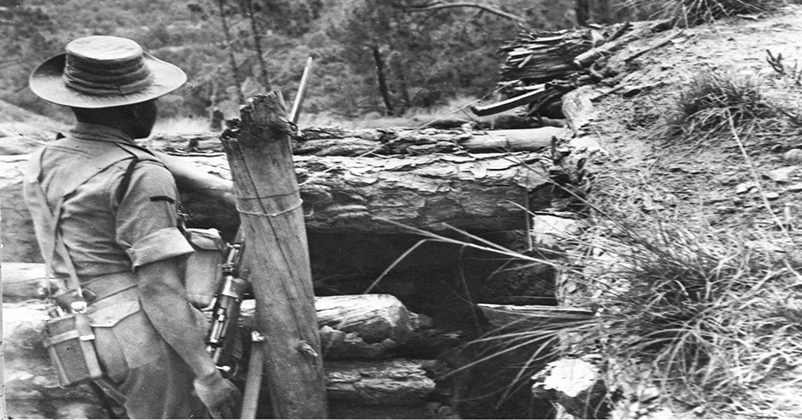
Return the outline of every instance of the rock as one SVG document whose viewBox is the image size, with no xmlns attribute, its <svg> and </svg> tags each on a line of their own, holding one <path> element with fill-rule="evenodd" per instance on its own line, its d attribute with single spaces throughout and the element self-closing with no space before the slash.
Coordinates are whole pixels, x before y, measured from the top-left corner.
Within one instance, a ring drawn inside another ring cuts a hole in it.
<svg viewBox="0 0 802 420">
<path fill-rule="evenodd" d="M 547 398 L 561 405 L 567 413 L 576 418 L 605 418 L 610 409 L 605 400 L 606 390 L 598 368 L 592 364 L 582 359 L 560 359 L 550 363 L 542 370 L 532 377 L 533 382 L 532 391 L 536 397 Z"/>
<path fill-rule="evenodd" d="M 766 199 L 771 200 L 775 200 L 779 198 L 780 196 L 780 194 L 776 192 L 769 192 L 765 194 Z"/>
<path fill-rule="evenodd" d="M 796 148 L 788 151 L 783 155 L 783 159 L 788 162 L 794 163 L 798 163 L 802 162 L 802 150 L 800 149 L 796 149 Z"/>
<path fill-rule="evenodd" d="M 796 184 L 789 185 L 787 188 L 788 191 L 794 192 L 798 192 L 802 191 L 802 183 L 794 183 Z"/>
<path fill-rule="evenodd" d="M 592 156 L 597 154 L 601 157 L 609 156 L 609 152 L 601 146 L 597 138 L 590 136 L 574 137 L 569 141 L 568 146 L 573 152 L 581 153 L 585 153 Z"/>
<path fill-rule="evenodd" d="M 752 190 L 758 188 L 758 184 L 754 182 L 750 181 L 751 182 L 745 182 L 737 185 L 735 190 L 736 194 L 744 194 L 751 191 Z"/>
<path fill-rule="evenodd" d="M 533 215 L 532 234 L 536 243 L 546 245 L 556 245 L 565 240 L 579 233 L 582 226 L 582 222 L 575 219 L 564 218 L 550 215 Z"/>
<path fill-rule="evenodd" d="M 798 171 L 801 168 L 798 166 L 790 166 L 773 170 L 767 173 L 766 176 L 773 181 L 777 183 L 790 183 L 793 181 L 792 177 L 794 173 Z"/>
</svg>

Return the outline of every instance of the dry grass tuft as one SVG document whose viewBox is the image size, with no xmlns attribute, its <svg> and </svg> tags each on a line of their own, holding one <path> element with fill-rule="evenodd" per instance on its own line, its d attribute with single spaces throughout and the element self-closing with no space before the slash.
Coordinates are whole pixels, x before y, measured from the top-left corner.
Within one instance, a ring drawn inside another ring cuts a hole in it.
<svg viewBox="0 0 802 420">
<path fill-rule="evenodd" d="M 624 6 L 637 8 L 645 10 L 656 11 L 656 15 L 662 18 L 673 19 L 675 25 L 688 27 L 741 15 L 749 15 L 760 14 L 775 11 L 788 3 L 783 0 L 662 0 L 624 0 Z"/>
<path fill-rule="evenodd" d="M 783 113 L 780 107 L 762 93 L 763 79 L 757 75 L 743 76 L 709 70 L 695 75 L 681 92 L 674 113 L 668 117 L 663 135 L 670 138 L 678 136 L 685 139 L 695 137 L 704 139 L 717 134 L 728 132 L 730 117 L 738 130 L 752 131 L 764 123 L 782 117 Z"/>
<path fill-rule="evenodd" d="M 799 316 L 802 306 L 794 300 L 794 288 L 800 285 L 798 274 L 786 264 L 782 256 L 754 246 L 769 241 L 762 234 L 755 232 L 738 235 L 713 231 L 711 228 L 655 219 L 650 224 L 640 220 L 637 227 L 620 221 L 601 224 L 588 240 L 603 257 L 600 261 L 611 262 L 600 270 L 589 270 L 582 279 L 588 288 L 598 292 L 591 303 L 597 307 L 599 315 L 593 322 L 578 328 L 579 346 L 597 345 L 601 353 L 617 360 L 636 361 L 647 367 L 652 379 L 658 382 L 664 395 L 693 407 L 703 406 L 713 410 L 760 411 L 761 402 L 750 398 L 750 391 L 767 379 L 797 365 L 802 351 L 797 339 L 802 330 Z"/>
</svg>

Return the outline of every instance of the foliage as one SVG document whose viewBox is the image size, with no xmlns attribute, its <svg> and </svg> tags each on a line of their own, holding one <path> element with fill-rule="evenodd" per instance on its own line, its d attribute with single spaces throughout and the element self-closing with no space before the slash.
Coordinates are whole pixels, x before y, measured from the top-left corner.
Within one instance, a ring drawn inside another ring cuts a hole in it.
<svg viewBox="0 0 802 420">
<path fill-rule="evenodd" d="M 21 1 L 16 1 L 6 7 L 0 7 L 0 36 L 4 40 L 0 46 L 0 54 L 3 58 L 0 69 L 0 98 L 11 101 L 19 105 L 27 105 L 26 101 L 41 102 L 26 94 L 27 79 L 32 68 L 31 63 L 43 61 L 51 55 L 57 30 L 56 24 L 49 14 L 39 7 L 23 5 Z M 42 114 L 43 108 L 33 108 Z"/>
<path fill-rule="evenodd" d="M 231 26 L 232 44 L 227 46 L 219 17 L 218 0 L 191 0 L 187 2 L 108 0 L 101 2 L 86 0 L 8 0 L 9 7 L 0 8 L 0 28 L 4 37 L 4 64 L 0 65 L 0 98 L 43 114 L 72 119 L 68 111 L 37 99 L 26 88 L 27 76 L 38 62 L 62 51 L 64 41 L 92 34 L 116 35 L 135 39 L 156 56 L 179 65 L 190 76 L 187 87 L 162 103 L 162 117 L 206 116 L 217 106 L 231 118 L 238 112 L 239 96 L 228 56 L 229 48 L 234 54 L 238 72 L 250 95 L 261 90 L 262 66 L 256 51 L 254 28 L 260 33 L 270 86 L 284 91 L 288 98 L 296 90 L 307 56 L 316 58 L 305 104 L 305 113 L 327 112 L 352 117 L 388 112 L 379 89 L 373 47 L 383 61 L 391 113 L 401 115 L 410 109 L 437 107 L 460 95 L 481 97 L 492 92 L 498 72 L 498 47 L 519 32 L 515 22 L 472 7 L 456 7 L 412 13 L 407 6 L 423 2 L 407 0 L 224 0 L 224 15 Z M 573 26 L 576 22 L 575 0 L 478 0 L 474 2 L 524 17 L 526 27 L 551 30 Z M 614 0 L 593 2 L 591 21 L 605 23 L 633 16 L 629 11 L 615 7 Z"/>
<path fill-rule="evenodd" d="M 369 88 L 358 92 L 359 96 L 369 100 L 363 104 L 357 99 L 351 105 L 390 114 L 401 114 L 410 107 L 431 107 L 459 94 L 480 95 L 491 91 L 497 72 L 497 48 L 504 39 L 510 35 L 510 22 L 494 16 L 478 15 L 465 9 L 451 9 L 419 13 L 408 13 L 404 3 L 397 0 L 364 0 L 356 3 L 341 25 L 333 26 L 328 33 L 340 46 L 338 53 L 343 61 L 357 74 L 363 75 L 361 83 Z M 380 83 L 387 84 L 384 106 L 379 105 L 377 92 L 381 90 Z M 385 74 L 380 75 L 375 71 L 381 66 Z"/>
</svg>

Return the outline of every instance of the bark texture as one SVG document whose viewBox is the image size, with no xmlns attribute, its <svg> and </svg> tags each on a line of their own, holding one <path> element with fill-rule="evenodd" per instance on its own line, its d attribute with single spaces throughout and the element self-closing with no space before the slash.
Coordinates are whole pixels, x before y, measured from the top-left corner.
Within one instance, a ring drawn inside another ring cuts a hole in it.
<svg viewBox="0 0 802 420">
<path fill-rule="evenodd" d="M 435 387 L 434 381 L 428 377 L 422 366 L 425 361 L 415 360 L 394 359 L 382 361 L 344 361 L 327 363 L 326 387 L 329 397 L 335 400 L 366 405 L 412 405 L 425 403 L 426 399 Z"/>
<path fill-rule="evenodd" d="M 550 158 L 544 154 L 531 152 L 495 154 L 439 154 L 416 156 L 390 157 L 296 156 L 295 166 L 307 229 L 314 231 L 339 231 L 381 233 L 399 233 L 407 230 L 386 220 L 422 229 L 441 230 L 443 222 L 462 229 L 483 231 L 519 229 L 525 227 L 526 208 L 542 211 L 550 206 L 552 190 Z M 182 201 L 195 225 L 231 227 L 237 224 L 237 214 L 208 201 L 191 195 L 182 195 Z M 227 165 L 222 157 L 185 156 L 187 160 L 225 178 L 229 177 Z"/>
</svg>

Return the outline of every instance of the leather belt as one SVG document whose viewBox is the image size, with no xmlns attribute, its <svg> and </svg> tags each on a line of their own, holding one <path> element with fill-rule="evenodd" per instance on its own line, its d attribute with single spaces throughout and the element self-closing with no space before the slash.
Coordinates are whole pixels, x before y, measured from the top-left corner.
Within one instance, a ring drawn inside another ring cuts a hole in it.
<svg viewBox="0 0 802 420">
<path fill-rule="evenodd" d="M 137 276 L 132 272 L 121 272 L 93 277 L 86 283 L 82 284 L 81 288 L 83 297 L 89 304 L 95 303 L 101 300 L 117 294 L 137 287 Z"/>
</svg>

